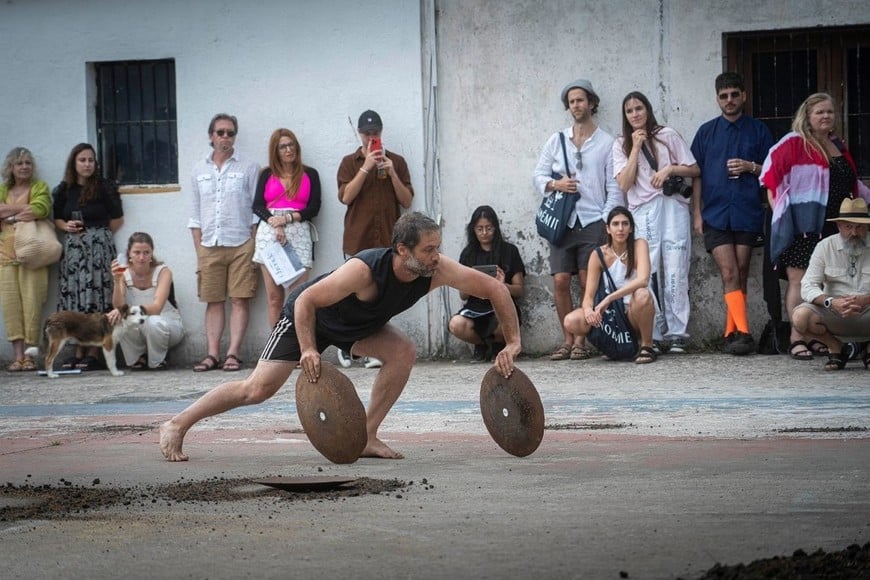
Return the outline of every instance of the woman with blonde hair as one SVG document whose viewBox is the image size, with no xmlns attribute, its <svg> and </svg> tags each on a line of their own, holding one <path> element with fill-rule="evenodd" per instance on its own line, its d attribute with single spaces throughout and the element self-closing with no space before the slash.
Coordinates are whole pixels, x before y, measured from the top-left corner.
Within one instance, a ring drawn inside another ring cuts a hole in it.
<svg viewBox="0 0 870 580">
<path fill-rule="evenodd" d="M 0 185 L 0 299 L 7 336 L 12 345 L 14 360 L 6 369 L 11 372 L 37 370 L 34 361 L 25 354 L 26 345 L 38 345 L 41 337 L 41 313 L 48 294 L 49 266 L 31 269 L 17 262 L 14 249 L 16 223 L 48 218 L 51 212 L 51 199 L 47 182 L 35 179 L 36 169 L 32 153 L 24 147 L 15 147 L 7 155 L 0 171 L 2 178 Z"/>
<path fill-rule="evenodd" d="M 800 284 L 818 240 L 838 232 L 833 222 L 825 221 L 837 217 L 843 199 L 859 197 L 870 200 L 870 191 L 857 177 L 856 165 L 845 145 L 835 132 L 836 114 L 832 97 L 825 93 L 815 93 L 806 98 L 799 108 L 792 123 L 792 130 L 772 147 L 763 165 L 759 180 L 766 188 L 773 213 L 769 240 L 771 261 L 778 270 L 784 271 L 787 282 L 785 303 L 788 315 L 801 303 Z M 799 360 L 812 360 L 814 354 L 827 354 L 827 346 L 816 340 L 808 341 L 792 326 L 789 351 L 792 358 Z"/>
<path fill-rule="evenodd" d="M 316 170 L 303 164 L 301 146 L 293 132 L 285 128 L 279 128 L 272 133 L 269 143 L 269 166 L 262 170 L 257 186 L 252 210 L 261 220 L 257 229 L 254 262 L 264 264 L 262 253 L 266 247 L 276 241 L 282 245 L 289 244 L 305 269 L 305 273 L 290 284 L 288 290 L 306 281 L 313 264 L 313 244 L 317 240 L 316 231 L 311 221 L 318 213 L 321 205 L 321 192 L 319 175 Z M 267 293 L 269 324 L 273 327 L 279 318 L 284 304 L 285 288 L 275 282 L 267 269 L 261 268 Z"/>
</svg>

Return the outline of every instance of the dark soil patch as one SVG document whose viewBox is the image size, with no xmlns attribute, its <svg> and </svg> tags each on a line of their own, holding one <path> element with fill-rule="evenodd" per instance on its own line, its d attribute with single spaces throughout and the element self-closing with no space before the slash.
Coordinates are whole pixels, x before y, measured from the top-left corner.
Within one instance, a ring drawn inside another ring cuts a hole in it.
<svg viewBox="0 0 870 580">
<path fill-rule="evenodd" d="M 853 432 L 863 432 L 868 431 L 868 427 L 852 426 L 848 426 L 844 427 L 800 427 L 780 429 L 773 430 L 776 432 L 783 433 L 830 433 Z"/>
<path fill-rule="evenodd" d="M 854 544 L 841 551 L 827 553 L 820 549 L 809 555 L 802 550 L 796 550 L 791 557 L 777 557 L 756 560 L 749 564 L 739 564 L 731 566 L 716 564 L 697 580 L 745 580 L 765 578 L 792 579 L 856 580 L 870 578 L 870 542 L 861 546 Z"/>
<path fill-rule="evenodd" d="M 360 478 L 334 489 L 323 491 L 289 492 L 255 484 L 252 479 L 228 479 L 216 477 L 210 480 L 191 482 L 177 482 L 169 485 L 137 486 L 129 488 L 99 488 L 99 479 L 94 480 L 92 487 L 78 486 L 62 479 L 60 486 L 44 485 L 40 486 L 24 485 L 18 486 L 8 483 L 0 489 L 0 505 L 0 517 L 0 521 L 12 521 L 32 519 L 63 519 L 93 510 L 118 504 L 143 507 L 160 501 L 217 503 L 264 497 L 285 501 L 336 500 L 351 497 L 402 490 L 413 483 L 395 479 L 383 480 L 367 478 Z M 428 482 L 424 481 L 425 486 L 429 489 Z"/>
<path fill-rule="evenodd" d="M 138 433 L 151 431 L 155 429 L 157 425 L 115 425 L 93 426 L 88 428 L 87 431 L 94 433 L 108 433 L 112 434 L 119 433 Z"/>
<path fill-rule="evenodd" d="M 544 427 L 545 430 L 606 430 L 621 429 L 634 426 L 633 424 L 619 423 L 585 423 L 571 422 L 573 423 L 549 424 Z"/>
</svg>

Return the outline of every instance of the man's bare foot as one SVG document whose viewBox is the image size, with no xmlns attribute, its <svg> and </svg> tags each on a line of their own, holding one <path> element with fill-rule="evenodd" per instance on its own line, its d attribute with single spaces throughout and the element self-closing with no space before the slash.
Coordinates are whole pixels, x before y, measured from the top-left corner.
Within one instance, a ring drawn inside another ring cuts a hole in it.
<svg viewBox="0 0 870 580">
<path fill-rule="evenodd" d="M 361 457 L 372 457 L 390 459 L 403 459 L 405 455 L 393 450 L 377 438 L 371 438 L 361 454 Z"/>
<path fill-rule="evenodd" d="M 184 433 L 178 428 L 172 425 L 171 421 L 167 421 L 160 427 L 160 449 L 165 458 L 169 461 L 177 462 L 189 460 L 188 456 L 182 453 L 182 448 Z"/>
</svg>

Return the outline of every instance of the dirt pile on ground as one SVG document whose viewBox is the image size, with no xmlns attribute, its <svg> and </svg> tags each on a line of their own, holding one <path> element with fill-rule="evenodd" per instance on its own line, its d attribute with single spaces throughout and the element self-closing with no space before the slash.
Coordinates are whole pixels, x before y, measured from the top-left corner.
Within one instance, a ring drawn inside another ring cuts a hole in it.
<svg viewBox="0 0 870 580">
<path fill-rule="evenodd" d="M 789 557 L 777 557 L 756 560 L 748 564 L 726 565 L 716 564 L 697 580 L 744 580 L 768 578 L 785 579 L 840 580 L 854 580 L 870 578 L 870 542 L 861 546 L 854 544 L 841 551 L 827 553 L 820 549 L 810 554 L 798 549 Z"/>
</svg>

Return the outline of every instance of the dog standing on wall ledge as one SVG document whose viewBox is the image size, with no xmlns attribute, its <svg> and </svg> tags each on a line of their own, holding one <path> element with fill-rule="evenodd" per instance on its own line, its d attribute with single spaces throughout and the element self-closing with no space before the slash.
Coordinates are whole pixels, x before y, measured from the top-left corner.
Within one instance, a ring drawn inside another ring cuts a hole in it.
<svg viewBox="0 0 870 580">
<path fill-rule="evenodd" d="M 113 327 L 110 323 L 106 314 L 98 313 L 88 314 L 70 311 L 59 311 L 49 316 L 45 322 L 43 342 L 41 348 L 45 353 L 45 369 L 48 376 L 54 378 L 60 376 L 53 370 L 54 360 L 67 341 L 71 339 L 81 346 L 101 346 L 104 354 L 107 366 L 113 376 L 123 376 L 124 372 L 117 369 L 115 349 L 120 338 L 127 329 L 144 323 L 147 315 L 143 307 L 124 304 L 117 309 L 121 315 L 121 322 Z M 31 347 L 25 351 L 28 356 L 35 357 L 39 349 Z"/>
</svg>

